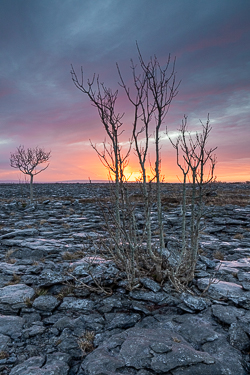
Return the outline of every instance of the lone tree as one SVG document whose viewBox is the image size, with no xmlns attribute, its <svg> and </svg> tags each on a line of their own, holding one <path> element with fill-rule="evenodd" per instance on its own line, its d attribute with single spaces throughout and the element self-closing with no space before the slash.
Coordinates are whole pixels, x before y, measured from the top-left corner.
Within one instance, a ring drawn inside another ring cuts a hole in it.
<svg viewBox="0 0 250 375">
<path fill-rule="evenodd" d="M 30 200 L 33 201 L 33 177 L 48 168 L 49 162 L 45 167 L 41 169 L 37 170 L 38 165 L 45 163 L 49 160 L 51 155 L 51 151 L 46 152 L 41 148 L 37 147 L 32 149 L 28 147 L 26 151 L 24 147 L 20 145 L 15 152 L 11 154 L 10 160 L 10 164 L 12 168 L 17 168 L 23 173 L 30 176 Z"/>
</svg>

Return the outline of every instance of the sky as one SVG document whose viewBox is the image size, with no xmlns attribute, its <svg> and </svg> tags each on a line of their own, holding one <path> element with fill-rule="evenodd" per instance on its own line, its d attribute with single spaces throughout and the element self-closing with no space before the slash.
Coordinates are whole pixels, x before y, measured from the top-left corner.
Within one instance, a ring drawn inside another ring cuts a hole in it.
<svg viewBox="0 0 250 375">
<path fill-rule="evenodd" d="M 102 180 L 107 178 L 107 173 L 90 144 L 90 139 L 100 150 L 106 135 L 97 112 L 86 95 L 79 91 L 73 84 L 70 73 L 72 64 L 78 75 L 83 67 L 85 83 L 95 73 L 100 75 L 100 81 L 113 90 L 118 89 L 118 108 L 124 115 L 124 131 L 122 138 L 123 145 L 131 136 L 133 109 L 119 83 L 117 63 L 127 84 L 132 87 L 131 59 L 138 64 L 137 42 L 144 60 L 148 62 L 154 54 L 163 67 L 170 53 L 172 62 L 176 57 L 176 81 L 181 81 L 177 95 L 173 100 L 161 130 L 161 148 L 162 170 L 166 182 L 174 182 L 181 178 L 181 171 L 177 168 L 175 152 L 166 135 L 166 126 L 174 141 L 184 115 L 188 116 L 188 127 L 191 132 L 200 131 L 200 119 L 205 123 L 209 112 L 212 129 L 209 138 L 209 145 L 216 148 L 217 162 L 215 172 L 218 181 L 250 181 L 250 67 L 250 0 L 94 0 L 0 0 L 0 180 L 12 180 L 25 181 L 25 175 L 10 166 L 10 155 L 21 145 L 32 148 L 37 146 L 51 152 L 50 166 L 34 178 L 34 182 L 48 182 L 78 180 Z M 139 166 L 132 150 L 128 172 L 132 179 L 138 176 Z M 150 162 L 154 164 L 154 141 L 150 145 Z"/>
</svg>

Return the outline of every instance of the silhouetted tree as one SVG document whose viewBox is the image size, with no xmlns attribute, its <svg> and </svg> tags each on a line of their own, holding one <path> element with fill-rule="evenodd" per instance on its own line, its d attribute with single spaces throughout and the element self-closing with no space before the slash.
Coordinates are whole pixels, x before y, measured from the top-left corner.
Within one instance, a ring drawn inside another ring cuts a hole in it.
<svg viewBox="0 0 250 375">
<path fill-rule="evenodd" d="M 137 44 L 139 59 L 139 70 L 137 74 L 136 66 L 132 60 L 133 95 L 123 78 L 118 65 L 117 66 L 119 76 L 121 81 L 120 85 L 123 89 L 134 110 L 132 130 L 132 136 L 128 143 L 128 151 L 122 154 L 122 145 L 118 137 L 123 133 L 122 126 L 122 114 L 115 112 L 115 106 L 118 95 L 118 90 L 114 92 L 99 81 L 99 77 L 94 74 L 92 79 L 84 80 L 83 69 L 81 69 L 81 74 L 79 78 L 72 65 L 71 73 L 73 82 L 78 89 L 89 97 L 90 101 L 96 108 L 109 139 L 111 148 L 109 149 L 104 141 L 104 151 L 100 151 L 92 144 L 100 159 L 110 173 L 115 176 L 115 220 L 116 234 L 114 238 L 116 246 L 116 254 L 125 264 L 130 263 L 131 276 L 130 280 L 134 279 L 135 274 L 133 269 L 139 244 L 136 237 L 136 224 L 125 230 L 122 225 L 127 214 L 131 214 L 129 222 L 134 223 L 133 210 L 129 210 L 130 205 L 123 193 L 125 180 L 124 171 L 128 163 L 128 157 L 130 153 L 132 144 L 134 143 L 142 174 L 142 188 L 144 204 L 145 226 L 143 233 L 147 238 L 147 251 L 151 259 L 157 262 L 157 269 L 161 270 L 162 256 L 160 256 L 158 251 L 153 251 L 151 244 L 151 223 L 150 219 L 152 203 L 152 198 L 150 194 L 151 188 L 147 182 L 147 175 L 146 164 L 148 160 L 148 153 L 150 133 L 153 132 L 155 136 L 155 166 L 152 171 L 153 176 L 150 182 L 156 181 L 158 219 L 159 231 L 159 246 L 161 255 L 164 244 L 161 201 L 160 134 L 162 124 L 173 99 L 177 94 L 179 85 L 175 80 L 175 59 L 172 63 L 169 55 L 166 64 L 163 68 L 156 57 L 150 59 L 146 64 Z M 120 243 L 126 249 L 127 245 L 130 249 L 129 256 L 127 251 L 120 248 Z M 138 137 L 145 137 L 144 146 Z M 125 242 L 120 239 L 126 237 Z"/>
<path fill-rule="evenodd" d="M 200 121 L 203 129 L 193 135 L 188 131 L 187 122 L 187 116 L 184 116 L 176 143 L 169 138 L 173 146 L 176 150 L 177 156 L 177 164 L 182 171 L 183 177 L 182 212 L 182 250 L 180 255 L 179 262 L 174 275 L 177 279 L 181 279 L 185 283 L 190 282 L 194 277 L 194 272 L 198 257 L 198 244 L 200 232 L 200 224 L 205 208 L 204 199 L 211 183 L 215 181 L 214 171 L 216 162 L 216 158 L 214 152 L 217 147 L 207 149 L 208 138 L 212 129 L 208 115 L 207 120 L 205 124 Z M 186 235 L 187 231 L 186 219 L 187 209 L 186 199 L 187 177 L 190 181 L 191 195 L 190 210 L 191 216 L 190 220 L 189 241 Z"/>
<path fill-rule="evenodd" d="M 12 155 L 11 153 L 10 162 L 11 167 L 19 169 L 23 173 L 30 176 L 30 200 L 33 201 L 33 177 L 48 168 L 49 162 L 44 168 L 37 170 L 37 167 L 41 164 L 48 162 L 51 156 L 51 151 L 47 152 L 42 149 L 38 147 L 34 148 L 29 148 L 28 147 L 26 151 L 24 147 L 20 145 Z"/>
</svg>

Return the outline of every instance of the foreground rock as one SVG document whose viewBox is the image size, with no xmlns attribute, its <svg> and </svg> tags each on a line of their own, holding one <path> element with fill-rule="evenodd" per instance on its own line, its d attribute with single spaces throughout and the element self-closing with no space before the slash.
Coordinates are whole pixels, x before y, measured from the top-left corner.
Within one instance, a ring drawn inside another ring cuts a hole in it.
<svg viewBox="0 0 250 375">
<path fill-rule="evenodd" d="M 4 186 L 0 192 L 1 200 L 0 225 L 0 373 L 4 375 L 86 375 L 125 374 L 154 375 L 158 374 L 173 375 L 244 375 L 250 372 L 250 257 L 250 206 L 240 207 L 232 205 L 221 207 L 208 207 L 205 230 L 201 236 L 201 251 L 192 288 L 194 293 L 176 293 L 168 282 L 161 286 L 146 275 L 138 279 L 138 288 L 130 292 L 126 288 L 124 276 L 112 261 L 105 260 L 100 252 L 101 244 L 100 239 L 106 236 L 98 205 L 93 198 L 96 193 L 100 198 L 109 194 L 107 187 L 76 184 L 70 185 L 38 185 L 42 198 L 34 206 L 18 200 L 14 202 L 4 200 L 14 191 L 18 192 L 19 186 L 10 186 L 3 194 Z M 166 236 L 166 252 L 178 251 L 180 231 L 180 207 L 174 207 L 165 212 L 164 229 Z M 153 232 L 158 228 L 153 224 Z M 154 224 L 154 211 L 151 216 Z"/>
</svg>

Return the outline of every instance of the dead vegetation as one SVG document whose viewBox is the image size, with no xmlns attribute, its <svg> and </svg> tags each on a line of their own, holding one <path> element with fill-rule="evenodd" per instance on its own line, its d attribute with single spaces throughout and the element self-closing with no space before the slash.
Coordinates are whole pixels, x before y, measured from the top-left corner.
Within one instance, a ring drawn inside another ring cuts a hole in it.
<svg viewBox="0 0 250 375">
<path fill-rule="evenodd" d="M 86 330 L 78 339 L 77 341 L 78 345 L 82 352 L 82 355 L 85 356 L 94 350 L 94 344 L 95 332 Z"/>
<path fill-rule="evenodd" d="M 73 253 L 66 251 L 68 252 L 64 252 L 62 256 L 63 260 L 67 260 L 72 261 L 70 260 L 75 260 L 83 258 L 83 257 L 85 254 L 85 252 L 80 250 L 77 251 Z"/>
</svg>

